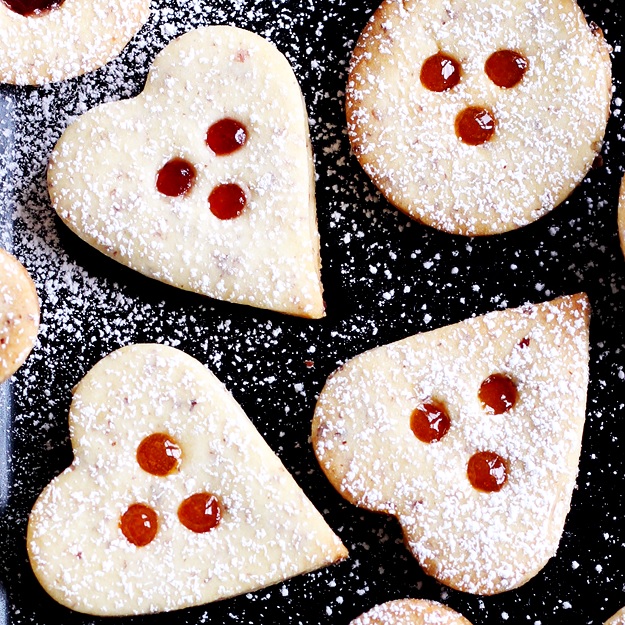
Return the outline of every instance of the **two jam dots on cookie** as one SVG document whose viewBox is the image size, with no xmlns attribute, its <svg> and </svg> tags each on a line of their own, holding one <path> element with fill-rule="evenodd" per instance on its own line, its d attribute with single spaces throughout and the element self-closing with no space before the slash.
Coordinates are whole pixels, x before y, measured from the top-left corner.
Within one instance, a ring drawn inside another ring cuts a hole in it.
<svg viewBox="0 0 625 625">
<path fill-rule="evenodd" d="M 145 472 L 158 477 L 166 477 L 178 471 L 182 461 L 182 449 L 174 439 L 165 433 L 155 433 L 145 438 L 138 447 L 136 457 L 138 464 Z M 189 530 L 196 533 L 206 533 L 217 527 L 220 523 L 223 514 L 222 505 L 215 495 L 203 491 L 187 497 L 180 505 L 177 514 L 180 523 Z M 158 531 L 158 515 L 154 509 L 143 503 L 133 503 L 120 518 L 120 530 L 128 541 L 138 547 L 144 547 L 153 541 Z"/>
<path fill-rule="evenodd" d="M 459 113 L 455 122 L 455 129 L 457 137 L 466 144 L 475 146 L 483 144 L 492 139 L 496 130 L 496 118 L 490 109 L 482 107 L 472 106 L 466 108 Z M 484 67 L 485 73 L 496 86 L 505 89 L 513 88 L 519 84 L 529 68 L 529 60 L 517 51 L 505 49 L 493 53 L 487 60 Z M 461 82 L 461 67 L 459 62 L 451 56 L 440 52 L 425 60 L 421 70 L 420 79 L 423 86 L 428 90 L 439 93 L 451 90 Z"/>
<path fill-rule="evenodd" d="M 181 197 L 190 193 L 194 185 L 197 174 L 195 166 L 185 159 L 177 157 L 170 160 L 159 170 L 156 180 L 156 187 L 161 194 L 171 197 Z M 248 131 L 244 124 L 234 119 L 224 118 L 211 125 L 207 131 L 206 144 L 216 156 L 223 157 L 233 154 L 245 146 L 248 139 Z M 247 195 L 243 188 L 234 182 L 218 184 L 209 195 L 208 202 L 210 210 L 218 219 L 227 220 L 238 217 L 246 207 L 247 201 Z"/>
<path fill-rule="evenodd" d="M 485 492 L 498 492 L 503 488 L 508 479 L 508 464 L 504 458 L 492 451 L 480 451 L 471 456 L 467 465 L 467 476 L 471 484 L 475 489 Z M 435 399 L 430 399 L 414 410 L 410 420 L 410 427 L 416 438 L 427 445 L 442 440 L 451 428 L 451 419 L 444 403 Z M 504 414 L 513 408 L 518 398 L 518 392 L 515 382 L 506 375 L 497 373 L 490 376 L 481 384 L 478 393 L 478 397 L 486 413 L 496 415 Z"/>
</svg>

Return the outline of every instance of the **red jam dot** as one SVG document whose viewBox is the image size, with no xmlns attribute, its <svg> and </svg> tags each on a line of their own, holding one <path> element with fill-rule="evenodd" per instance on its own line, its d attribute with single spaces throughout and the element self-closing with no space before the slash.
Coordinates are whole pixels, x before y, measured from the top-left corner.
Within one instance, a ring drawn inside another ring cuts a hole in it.
<svg viewBox="0 0 625 625">
<path fill-rule="evenodd" d="M 185 499 L 179 507 L 178 512 L 178 517 L 181 523 L 188 529 L 196 533 L 204 533 L 213 529 L 219 525 L 222 517 L 222 511 L 220 503 L 216 496 L 209 493 L 197 493 Z"/>
<path fill-rule="evenodd" d="M 485 410 L 491 414 L 502 414 L 513 408 L 517 401 L 518 395 L 516 385 L 512 379 L 505 375 L 501 374 L 493 374 L 486 379 L 481 385 L 478 394 L 479 399 L 482 403 Z"/>
<path fill-rule="evenodd" d="M 247 141 L 248 136 L 246 127 L 235 119 L 225 118 L 212 125 L 208 130 L 206 138 L 206 144 L 216 155 L 221 156 L 227 155 L 232 153 L 244 146 Z"/>
<path fill-rule="evenodd" d="M 446 435 L 450 428 L 451 422 L 450 418 L 444 406 L 437 402 L 432 401 L 424 404 L 413 411 L 411 418 L 411 428 L 416 437 L 421 441 L 428 444 L 440 440 Z"/>
<path fill-rule="evenodd" d="M 487 60 L 485 64 L 485 72 L 494 84 L 502 88 L 511 88 L 520 83 L 528 69 L 529 63 L 527 59 L 519 53 L 512 50 L 501 50 L 492 54 Z"/>
<path fill-rule="evenodd" d="M 495 119 L 491 112 L 486 109 L 475 107 L 468 107 L 457 116 L 455 124 L 457 136 L 466 144 L 474 146 L 481 145 L 490 140 L 493 136 L 495 132 Z"/>
<path fill-rule="evenodd" d="M 145 504 L 132 504 L 122 516 L 120 520 L 120 529 L 127 540 L 132 544 L 138 547 L 143 547 L 150 543 L 155 538 L 158 528 L 158 521 L 157 516 L 154 510 Z"/>
<path fill-rule="evenodd" d="M 467 468 L 467 476 L 471 484 L 475 489 L 486 492 L 497 492 L 501 490 L 507 481 L 508 475 L 508 471 L 506 463 L 498 454 L 488 451 L 475 453 L 470 459 Z"/>
<path fill-rule="evenodd" d="M 434 92 L 442 92 L 453 88 L 460 82 L 460 66 L 458 62 L 450 56 L 443 53 L 438 53 L 426 59 L 422 67 L 420 77 L 422 85 L 427 89 Z"/>
<path fill-rule="evenodd" d="M 174 158 L 165 164 L 157 174 L 156 186 L 158 191 L 162 194 L 171 197 L 179 197 L 188 193 L 192 187 L 196 176 L 196 171 L 193 165 L 187 161 L 181 158 Z"/>
<path fill-rule="evenodd" d="M 37 16 L 56 8 L 60 7 L 63 4 L 64 0 L 1 0 L 10 10 L 23 16 L 28 17 Z"/>
<path fill-rule="evenodd" d="M 137 461 L 143 470 L 155 476 L 167 476 L 178 468 L 182 454 L 181 449 L 175 441 L 166 434 L 160 433 L 156 433 L 145 438 L 140 444 L 137 449 Z"/>
<path fill-rule="evenodd" d="M 236 184 L 231 183 L 219 185 L 213 189 L 208 199 L 211 212 L 218 218 L 224 220 L 234 219 L 242 213 L 247 203 L 247 198 L 245 192 Z"/>
</svg>

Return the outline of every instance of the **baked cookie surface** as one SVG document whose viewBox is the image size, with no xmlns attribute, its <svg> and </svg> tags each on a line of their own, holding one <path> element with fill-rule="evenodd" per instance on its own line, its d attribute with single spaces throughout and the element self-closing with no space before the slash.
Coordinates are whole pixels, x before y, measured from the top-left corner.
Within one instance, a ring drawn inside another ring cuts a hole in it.
<svg viewBox="0 0 625 625">
<path fill-rule="evenodd" d="M 24 85 L 37 85 L 65 80 L 100 68 L 118 55 L 130 40 L 148 19 L 150 14 L 149 0 L 66 0 L 59 2 L 24 2 L 13 0 L 9 2 L 2 0 L 0 6 L 0 82 Z M 23 14 L 31 6 L 52 6 L 49 10 L 38 11 L 33 15 Z"/>
<path fill-rule="evenodd" d="M 26 270 L 17 259 L 4 250 L 0 248 L 0 384 L 9 378 L 24 362 L 30 353 L 35 343 L 39 327 L 39 301 L 34 283 Z"/>
<path fill-rule="evenodd" d="M 572 0 L 385 0 L 366 26 L 353 53 L 346 95 L 348 129 L 353 151 L 370 178 L 392 204 L 420 222 L 453 234 L 486 235 L 509 231 L 534 221 L 562 202 L 585 176 L 601 148 L 611 101 L 611 52 L 599 28 L 588 26 L 578 5 Z"/>
<path fill-rule="evenodd" d="M 407 599 L 393 601 L 379 605 L 352 621 L 350 625 L 472 625 L 469 621 L 452 609 L 436 602 L 424 600 Z"/>
<path fill-rule="evenodd" d="M 477 594 L 496 594 L 522 585 L 539 572 L 557 550 L 575 484 L 584 424 L 588 370 L 588 301 L 583 294 L 546 303 L 492 313 L 371 350 L 349 361 L 329 378 L 319 398 L 313 419 L 312 439 L 317 458 L 328 479 L 347 500 L 365 509 L 395 515 L 402 526 L 406 544 L 427 574 L 456 589 Z"/>
<path fill-rule="evenodd" d="M 29 519 L 27 541 L 30 560 L 37 578 L 53 598 L 76 611 L 105 616 L 139 614 L 174 610 L 246 593 L 329 564 L 345 557 L 348 553 L 225 388 L 203 365 L 180 351 L 160 345 L 136 345 L 120 349 L 98 363 L 76 387 L 70 412 L 70 432 L 75 456 L 72 465 L 50 483 L 36 501 Z"/>
<path fill-rule="evenodd" d="M 251 32 L 223 25 L 195 30 L 175 40 L 155 59 L 144 92 L 135 99 L 100 106 L 78 119 L 64 132 L 51 157 L 47 181 L 52 202 L 61 219 L 80 237 L 110 257 L 150 277 L 172 285 L 223 300 L 311 318 L 324 316 L 315 207 L 314 173 L 306 110 L 297 80 L 286 58 L 271 44 Z"/>
</svg>

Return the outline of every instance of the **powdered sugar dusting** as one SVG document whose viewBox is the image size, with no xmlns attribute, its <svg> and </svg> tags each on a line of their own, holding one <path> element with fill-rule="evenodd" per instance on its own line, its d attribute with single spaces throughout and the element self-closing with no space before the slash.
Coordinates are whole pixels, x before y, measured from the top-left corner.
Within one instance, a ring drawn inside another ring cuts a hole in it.
<svg viewBox="0 0 625 625">
<path fill-rule="evenodd" d="M 352 621 L 351 625 L 471 625 L 463 616 L 439 603 L 419 600 L 398 600 L 379 605 Z"/>
<path fill-rule="evenodd" d="M 158 57 L 143 93 L 132 101 L 110 104 L 88 114 L 67 129 L 52 155 L 48 174 L 49 188 L 54 207 L 67 225 L 86 241 L 114 259 L 158 280 L 220 299 L 315 318 L 323 316 L 319 252 L 314 199 L 314 178 L 306 112 L 297 82 L 284 56 L 262 39 L 242 29 L 215 27 L 193 31 L 175 41 Z M 159 193 L 155 183 L 156 173 L 172 158 L 186 158 L 199 172 L 191 190 L 180 198 L 171 198 Z M 247 126 L 250 135 L 244 147 L 229 156 L 215 155 L 205 143 L 208 127 L 222 119 L 233 118 Z M 216 186 L 231 183 L 243 188 L 246 206 L 236 219 L 220 220 L 208 210 L 208 199 Z"/>
<path fill-rule="evenodd" d="M 353 58 L 347 90 L 348 125 L 353 148 L 366 172 L 393 204 L 426 224 L 457 234 L 489 234 L 508 231 L 536 220 L 564 200 L 587 173 L 601 147 L 611 95 L 609 50 L 600 33 L 592 34 L 575 4 L 569 0 L 502 0 L 495 2 L 401 2 L 386 0 L 361 36 Z M 529 61 L 529 70 L 518 86 L 503 90 L 489 80 L 484 70 L 485 60 L 495 51 L 505 49 L 520 50 Z M 439 51 L 449 54 L 461 64 L 460 85 L 442 93 L 427 91 L 418 78 L 424 60 Z M 475 106 L 487 108 L 496 120 L 495 137 L 481 146 L 467 145 L 456 137 L 455 120 L 462 109 Z"/>
<path fill-rule="evenodd" d="M 588 304 L 584 297 L 572 297 L 533 307 L 498 312 L 372 350 L 349 362 L 330 379 L 320 397 L 313 424 L 313 441 L 319 462 L 333 484 L 346 498 L 364 508 L 397 516 L 403 528 L 407 544 L 427 572 L 452 587 L 478 594 L 493 594 L 519 586 L 537 573 L 556 552 L 576 478 L 586 404 L 588 332 Z M 507 484 L 498 493 L 482 493 L 473 488 L 466 476 L 468 459 L 478 451 L 493 451 L 506 461 L 509 475 Z M 448 434 L 438 442 L 423 444 L 410 434 L 410 415 L 420 404 L 433 400 L 444 403 L 453 424 Z M 489 415 L 478 401 L 480 383 L 494 373 L 506 374 L 517 386 L 519 398 L 515 406 L 501 415 Z"/>
<path fill-rule="evenodd" d="M 33 276 L 42 300 L 43 323 L 36 348 L 6 391 L 12 393 L 12 409 L 3 415 L 10 434 L 9 500 L 0 520 L 0 576 L 8 594 L 7 609 L 12 625 L 46 625 L 53 620 L 73 625 L 99 623 L 100 619 L 70 612 L 49 599 L 31 574 L 24 543 L 28 513 L 43 487 L 72 461 L 66 421 L 73 386 L 102 358 L 119 347 L 136 342 L 161 342 L 176 346 L 199 359 L 222 380 L 350 551 L 350 560 L 255 593 L 146 620 L 187 625 L 214 624 L 338 625 L 393 597 L 429 597 L 451 605 L 477 625 L 501 625 L 504 611 L 510 622 L 557 625 L 580 621 L 597 625 L 621 606 L 625 571 L 621 567 L 624 539 L 619 484 L 623 475 L 621 386 L 625 364 L 623 262 L 614 225 L 616 192 L 622 176 L 623 141 L 621 106 L 616 103 L 603 153 L 605 165 L 592 171 L 567 204 L 534 225 L 501 237 L 471 240 L 447 236 L 411 221 L 384 201 L 349 151 L 343 106 L 348 63 L 355 42 L 378 1 L 313 0 L 304 4 L 284 0 L 236 1 L 154 0 L 150 20 L 119 57 L 97 72 L 39 89 L 0 86 L 0 243 L 15 252 Z M 583 290 L 590 294 L 593 311 L 589 407 L 579 482 L 557 556 L 532 583 L 494 598 L 475 597 L 446 589 L 424 574 L 404 546 L 398 524 L 390 517 L 366 513 L 344 501 L 324 478 L 308 441 L 315 399 L 329 374 L 346 360 L 367 349 L 479 314 Z M 132 97 L 141 91 L 151 63 L 172 39 L 196 27 L 225 23 L 250 29 L 275 44 L 293 66 L 307 103 L 317 170 L 317 199 L 327 318 L 312 322 L 219 302 L 166 287 L 123 268 L 77 240 L 54 215 L 45 188 L 45 168 L 52 149 L 68 124 L 97 104 Z M 617 2 L 581 0 L 581 6 L 603 29 L 619 60 L 621 55 L 623 8 Z M 617 98 L 623 99 L 619 68 L 615 62 Z"/>
<path fill-rule="evenodd" d="M 97 0 L 93 2 L 82 0 L 64 0 L 59 6 L 35 16 L 23 16 L 13 11 L 4 2 L 0 3 L 0 31 L 4 34 L 0 43 L 0 82 L 25 85 L 65 80 L 98 69 L 119 54 L 124 47 L 147 20 L 150 12 L 149 0 Z"/>
<path fill-rule="evenodd" d="M 137 345 L 116 352 L 96 366 L 77 387 L 70 415 L 70 428 L 75 455 L 72 465 L 47 487 L 35 505 L 29 521 L 28 548 L 33 567 L 42 584 L 58 601 L 76 610 L 103 615 L 122 615 L 174 610 L 248 592 L 328 564 L 347 555 L 344 548 L 216 378 L 190 357 L 162 345 Z M 149 476 L 137 463 L 137 447 L 146 436 L 163 432 L 178 442 L 183 453 L 179 470 L 165 477 Z M 191 533 L 177 520 L 178 507 L 188 496 L 205 492 L 216 495 L 225 509 L 220 525 L 207 533 Z M 158 530 L 152 543 L 138 548 L 126 540 L 119 529 L 121 515 L 135 502 L 149 505 L 157 514 Z"/>
</svg>

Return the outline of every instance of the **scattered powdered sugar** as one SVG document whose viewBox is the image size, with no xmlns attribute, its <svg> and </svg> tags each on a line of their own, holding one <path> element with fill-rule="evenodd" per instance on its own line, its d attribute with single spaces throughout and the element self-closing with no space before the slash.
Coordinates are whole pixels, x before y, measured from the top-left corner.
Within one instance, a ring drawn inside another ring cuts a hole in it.
<svg viewBox="0 0 625 625">
<path fill-rule="evenodd" d="M 611 96 L 609 49 L 599 35 L 591 34 L 575 4 L 558 0 L 499 0 L 495 2 L 400 2 L 387 0 L 362 36 L 355 53 L 347 88 L 349 131 L 354 149 L 364 168 L 391 202 L 418 220 L 448 232 L 460 234 L 490 234 L 514 229 L 536 220 L 564 200 L 587 173 L 601 147 Z M 504 48 L 521 52 L 530 66 L 519 85 L 503 90 L 488 79 L 483 66 L 491 54 Z M 426 90 L 419 78 L 424 60 L 438 52 L 450 55 L 460 64 L 460 84 L 441 93 Z M 456 118 L 468 107 L 481 107 L 495 117 L 495 134 L 491 140 L 479 146 L 463 143 L 456 135 Z"/>
<path fill-rule="evenodd" d="M 383 200 L 349 152 L 343 105 L 349 55 L 377 1 L 314 0 L 298 5 L 285 0 L 249 1 L 156 0 L 149 21 L 121 56 L 100 70 L 73 80 L 35 89 L 0 86 L 0 246 L 14 251 L 32 274 L 42 300 L 42 325 L 35 351 L 13 380 L 11 409 L 0 420 L 2 432 L 10 431 L 11 463 L 7 474 L 8 504 L 0 516 L 0 576 L 7 590 L 9 621 L 14 624 L 93 623 L 100 620 L 71 613 L 48 600 L 30 572 L 24 541 L 28 513 L 41 490 L 72 461 L 66 420 L 73 386 L 102 358 L 119 347 L 138 342 L 158 342 L 176 346 L 199 359 L 223 381 L 352 554 L 346 562 L 246 596 L 169 615 L 164 622 L 180 624 L 217 623 L 340 625 L 389 598 L 415 596 L 438 599 L 451 605 L 477 625 L 499 624 L 504 607 L 512 622 L 554 624 L 576 622 L 600 624 L 622 604 L 624 539 L 620 497 L 613 486 L 625 473 L 619 441 L 622 405 L 619 374 L 625 369 L 622 317 L 625 310 L 625 280 L 613 215 L 624 139 L 619 120 L 612 120 L 604 150 L 605 167 L 592 172 L 567 205 L 531 227 L 503 237 L 473 240 L 446 236 L 411 222 Z M 334 494 L 316 462 L 308 440 L 315 399 L 327 377 L 337 366 L 367 349 L 485 312 L 583 290 L 590 292 L 593 315 L 589 409 L 579 482 L 559 554 L 541 576 L 525 587 L 494 598 L 478 598 L 444 588 L 423 573 L 406 550 L 395 521 L 363 512 Z M 50 153 L 66 127 L 95 105 L 138 95 L 155 56 L 175 37 L 199 26 L 225 23 L 249 29 L 269 39 L 287 56 L 302 87 L 310 119 L 317 174 L 317 210 L 321 237 L 322 275 L 328 317 L 314 323 L 207 299 L 163 286 L 122 268 L 81 243 L 54 216 L 45 187 L 45 170 Z M 620 59 L 623 8 L 607 0 L 581 4 L 602 27 Z M 615 538 L 606 544 L 604 530 Z"/>
<path fill-rule="evenodd" d="M 495 594 L 523 584 L 544 566 L 557 549 L 576 478 L 586 404 L 588 334 L 587 329 L 588 302 L 574 297 L 536 306 L 498 312 L 372 350 L 347 363 L 328 382 L 318 401 L 313 428 L 314 449 L 326 474 L 339 491 L 351 501 L 373 511 L 391 513 L 399 518 L 409 547 L 427 572 L 456 589 L 479 594 Z M 497 453 L 507 464 L 508 478 L 501 491 L 488 494 L 475 490 L 467 478 L 467 464 L 472 454 L 485 451 Z M 410 416 L 417 406 L 433 401 L 442 402 L 451 418 L 451 430 L 439 441 L 426 445 L 410 434 Z M 504 374 L 515 383 L 519 398 L 504 414 L 488 415 L 477 398 L 481 383 L 494 374 Z"/>
<path fill-rule="evenodd" d="M 50 81 L 61 81 L 99 68 L 118 55 L 149 17 L 149 0 L 98 0 L 91 2 L 80 0 L 71 0 L 59 3 L 59 7 L 35 17 L 27 18 L 10 9 L 7 3 L 0 3 L 0 31 L 4 34 L 0 43 L 0 82 L 23 85 L 45 84 Z"/>
</svg>

